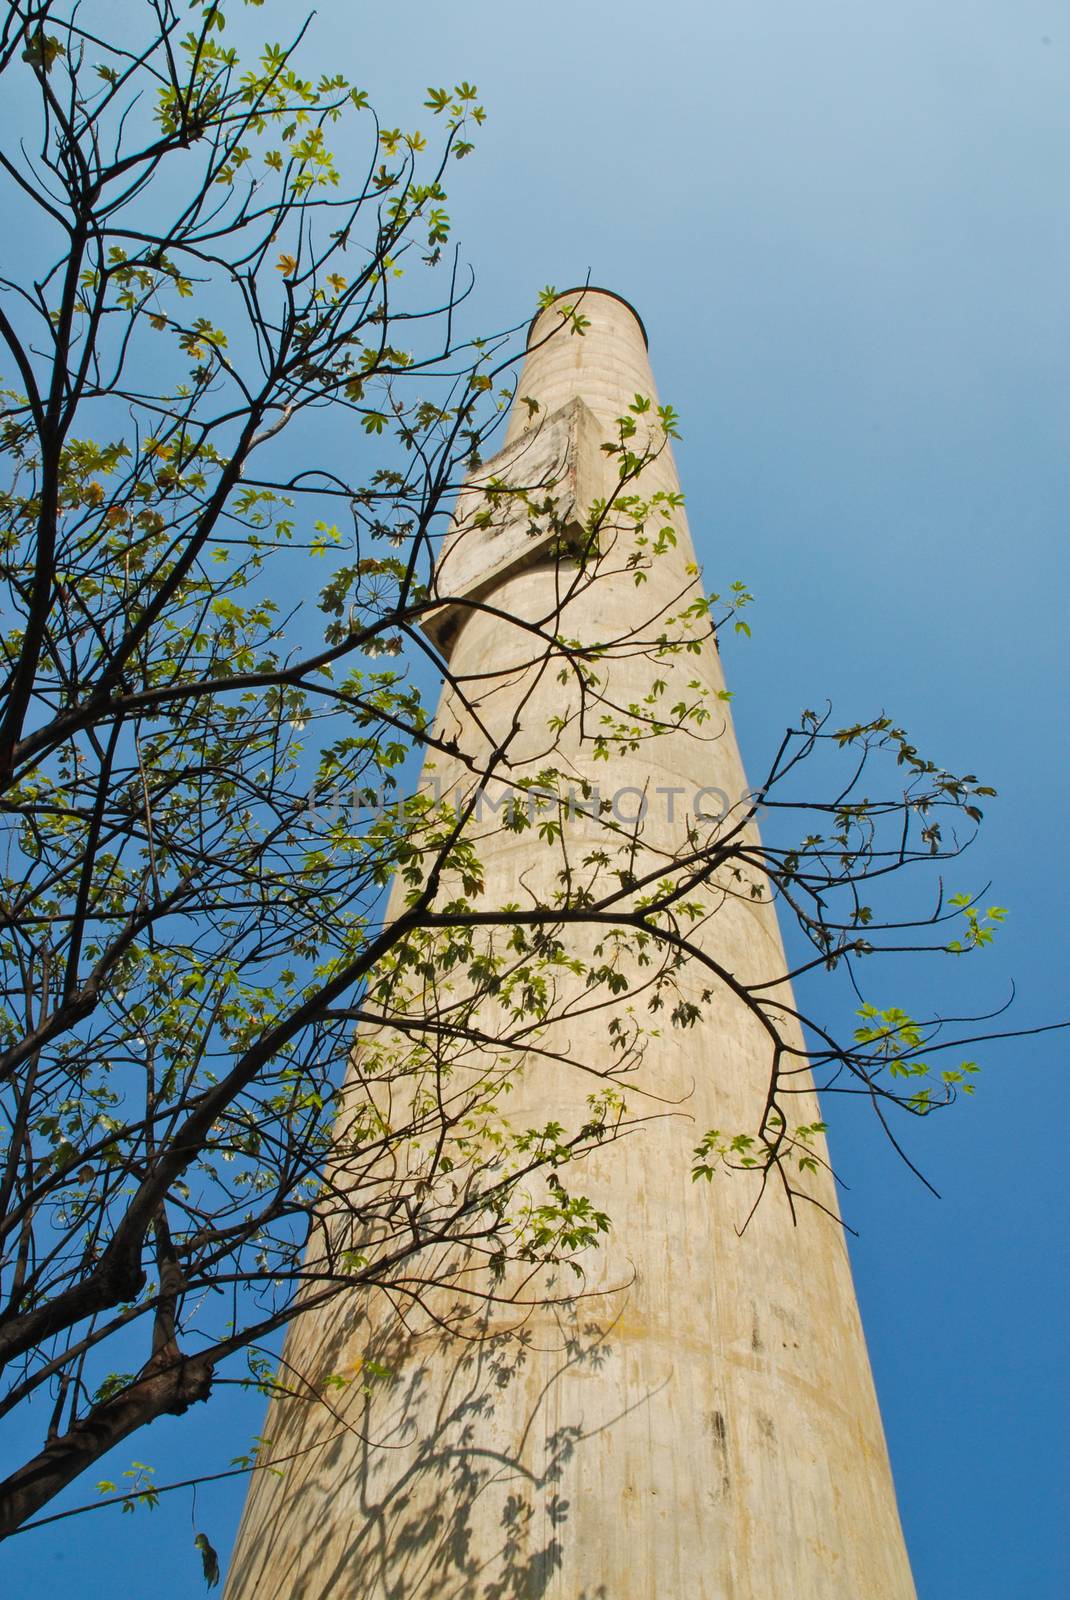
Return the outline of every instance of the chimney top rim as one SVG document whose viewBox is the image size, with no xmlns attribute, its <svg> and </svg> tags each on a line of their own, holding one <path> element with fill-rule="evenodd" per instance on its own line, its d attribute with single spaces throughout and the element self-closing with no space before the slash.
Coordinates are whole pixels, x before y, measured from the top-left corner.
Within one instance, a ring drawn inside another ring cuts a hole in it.
<svg viewBox="0 0 1070 1600">
<path fill-rule="evenodd" d="M 612 298 L 625 307 L 632 315 L 638 324 L 646 348 L 649 349 L 649 340 L 643 320 L 633 305 L 621 295 L 611 290 L 591 284 L 569 288 L 556 294 L 551 305 L 569 296 L 582 296 L 596 294 Z M 532 319 L 528 327 L 526 343 L 529 348 L 536 323 L 550 306 L 540 308 Z"/>
</svg>

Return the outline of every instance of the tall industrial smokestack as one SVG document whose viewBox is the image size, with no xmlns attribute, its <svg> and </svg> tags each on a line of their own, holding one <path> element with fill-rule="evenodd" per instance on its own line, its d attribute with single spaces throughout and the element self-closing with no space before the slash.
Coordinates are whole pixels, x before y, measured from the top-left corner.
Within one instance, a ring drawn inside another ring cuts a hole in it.
<svg viewBox="0 0 1070 1600">
<path fill-rule="evenodd" d="M 707 972 L 680 981 L 715 992 L 693 1028 L 664 1030 L 649 1042 L 640 1078 L 654 1116 L 586 1158 L 581 1185 L 613 1223 L 581 1286 L 564 1275 L 526 1311 L 489 1299 L 476 1327 L 450 1329 L 414 1308 L 401 1323 L 392 1301 L 344 1297 L 299 1322 L 287 1346 L 288 1371 L 357 1374 L 370 1359 L 387 1375 L 329 1392 L 330 1408 L 277 1399 L 264 1431 L 285 1475 L 255 1474 L 234 1554 L 226 1600 L 770 1600 L 910 1600 L 914 1593 L 844 1239 L 825 1166 L 807 1180 L 816 1205 L 792 1211 L 771 1192 L 739 1233 L 754 1196 L 745 1176 L 692 1182 L 692 1149 L 705 1130 L 752 1127 L 768 1088 L 770 1044 L 757 1018 Z M 694 577 L 694 554 L 682 510 L 671 511 L 676 540 L 637 581 L 624 549 L 562 604 L 562 526 L 583 531 L 588 504 L 608 494 L 615 466 L 602 447 L 637 396 L 655 397 L 642 322 L 624 301 L 602 289 L 564 295 L 535 318 L 502 453 L 475 472 L 439 561 L 440 608 L 427 625 L 458 685 L 445 691 L 437 725 L 465 750 L 487 753 L 513 729 L 509 782 L 553 763 L 612 796 L 620 829 L 644 807 L 641 860 L 678 855 L 699 794 L 710 812 L 747 794 L 715 644 L 667 658 L 665 702 L 700 697 L 711 711 L 704 738 L 673 731 L 598 763 L 559 672 L 532 665 L 529 621 L 557 617 L 557 633 L 587 643 L 656 632 L 651 620 L 677 613 Z M 718 903 L 698 938 L 717 967 L 740 983 L 780 977 L 787 969 L 768 886 L 712 883 L 705 890 Z M 552 904 L 562 858 L 522 833 L 486 826 L 479 845 L 488 908 L 534 896 Z M 543 1060 L 526 1069 L 509 1116 L 536 1122 L 580 1116 L 591 1086 L 574 1068 Z M 555 539 L 542 538 L 530 508 L 481 528 L 471 517 L 494 476 L 554 486 L 559 510 Z M 553 1026 L 564 1053 L 596 1064 L 609 1057 L 611 1010 L 577 1011 Z M 649 650 L 609 655 L 607 695 L 620 707 L 643 703 L 653 674 Z M 642 497 L 680 492 L 668 446 L 642 470 Z M 799 1122 L 820 1117 L 807 1080 L 795 1079 Z M 589 320 L 581 337 L 560 319 L 565 302 Z M 599 820 L 580 815 L 577 836 L 595 837 Z M 792 1030 L 790 987 L 775 990 Z M 439 757 L 435 777 L 459 782 Z"/>
</svg>

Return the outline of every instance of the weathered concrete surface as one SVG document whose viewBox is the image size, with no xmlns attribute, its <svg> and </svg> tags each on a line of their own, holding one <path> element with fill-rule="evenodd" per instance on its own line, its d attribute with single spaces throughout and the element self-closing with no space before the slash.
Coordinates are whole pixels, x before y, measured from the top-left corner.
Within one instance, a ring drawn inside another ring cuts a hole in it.
<svg viewBox="0 0 1070 1600">
<path fill-rule="evenodd" d="M 261 1473 L 253 1481 L 225 1595 L 233 1600 L 720 1600 L 910 1600 L 913 1590 L 843 1235 L 817 1208 L 802 1208 L 797 1228 L 777 1195 L 768 1196 L 741 1237 L 738 1231 L 754 1196 L 744 1176 L 690 1182 L 691 1149 L 703 1130 L 752 1128 L 769 1079 L 768 1042 L 755 1020 L 726 991 L 697 1029 L 667 1030 L 650 1048 L 642 1078 L 665 1114 L 588 1159 L 582 1183 L 615 1225 L 578 1298 L 518 1317 L 514 1308 L 488 1306 L 480 1339 L 452 1337 L 413 1313 L 402 1323 L 386 1304 L 340 1303 L 297 1327 L 286 1358 L 300 1372 L 355 1372 L 370 1358 L 391 1369 L 392 1379 L 330 1395 L 335 1415 L 287 1401 L 273 1406 L 265 1431 L 277 1457 L 303 1450 L 280 1479 Z M 591 290 L 581 304 L 591 324 L 584 338 L 554 334 L 552 310 L 538 320 L 518 393 L 538 399 L 543 420 L 580 401 L 608 438 L 633 395 L 655 391 L 635 314 L 615 297 Z M 487 614 L 437 624 L 489 737 L 498 737 L 523 705 L 520 758 L 536 772 L 553 742 L 546 723 L 571 708 L 556 673 L 530 667 L 530 637 Z M 715 737 L 658 739 L 594 772 L 572 721 L 561 736 L 567 758 L 603 786 L 745 792 L 744 772 L 718 689 L 724 685 L 713 646 L 663 669 L 711 698 Z M 638 591 L 631 572 L 608 570 L 566 606 L 560 631 L 587 640 L 623 635 L 677 601 L 694 555 L 680 514 L 675 549 Z M 772 905 L 713 884 L 704 944 L 722 966 L 743 979 L 783 972 L 783 955 Z M 561 572 L 517 557 L 507 540 L 456 587 L 489 577 L 495 610 L 525 619 L 555 615 Z M 503 903 L 559 866 L 523 836 L 489 830 L 482 847 L 489 903 Z M 527 1070 L 516 1114 L 580 1116 L 591 1083 L 542 1061 Z M 649 808 L 643 859 L 680 846 L 680 803 Z M 641 654 L 613 663 L 611 691 L 624 704 L 646 692 L 652 668 Z M 597 1061 L 606 1050 L 606 1014 L 574 1023 L 568 1043 Z M 438 721 L 478 746 L 470 714 L 449 696 Z M 643 492 L 678 486 L 668 450 L 644 473 Z M 529 411 L 516 404 L 505 450 L 523 443 Z M 833 1211 L 833 1187 L 822 1172 L 809 1187 Z M 818 1114 L 804 1092 L 796 1120 Z M 589 481 L 599 463 L 569 464 Z"/>
</svg>

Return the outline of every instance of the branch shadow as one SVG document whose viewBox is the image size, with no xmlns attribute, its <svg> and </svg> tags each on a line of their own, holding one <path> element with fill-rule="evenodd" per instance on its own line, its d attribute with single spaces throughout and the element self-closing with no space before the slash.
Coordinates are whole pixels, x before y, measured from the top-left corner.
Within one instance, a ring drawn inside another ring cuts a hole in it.
<svg viewBox="0 0 1070 1600">
<path fill-rule="evenodd" d="M 273 1401 L 268 1427 L 271 1457 L 277 1461 L 299 1451 L 281 1478 L 260 1470 L 251 1490 L 226 1589 L 226 1600 L 324 1600 L 541 1600 L 552 1591 L 563 1600 L 613 1600 L 604 1584 L 564 1591 L 553 1579 L 563 1573 L 571 1519 L 570 1484 L 585 1444 L 619 1421 L 586 1427 L 582 1413 L 587 1378 L 603 1372 L 613 1353 L 612 1324 L 592 1320 L 584 1303 L 560 1301 L 532 1327 L 494 1327 L 501 1308 L 472 1317 L 470 1304 L 459 1316 L 420 1334 L 410 1334 L 398 1318 L 385 1327 L 343 1314 L 315 1353 L 319 1373 L 360 1369 L 340 1399 L 320 1403 L 292 1397 Z"/>
</svg>

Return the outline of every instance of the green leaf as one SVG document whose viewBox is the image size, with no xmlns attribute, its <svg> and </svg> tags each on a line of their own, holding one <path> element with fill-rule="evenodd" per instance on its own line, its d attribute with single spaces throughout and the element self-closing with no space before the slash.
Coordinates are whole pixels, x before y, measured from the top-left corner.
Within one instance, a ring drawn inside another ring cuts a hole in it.
<svg viewBox="0 0 1070 1600">
<path fill-rule="evenodd" d="M 211 1544 L 206 1534 L 198 1531 L 194 1540 L 195 1547 L 201 1554 L 203 1575 L 208 1589 L 214 1588 L 219 1584 L 221 1575 L 218 1554 Z"/>
</svg>

